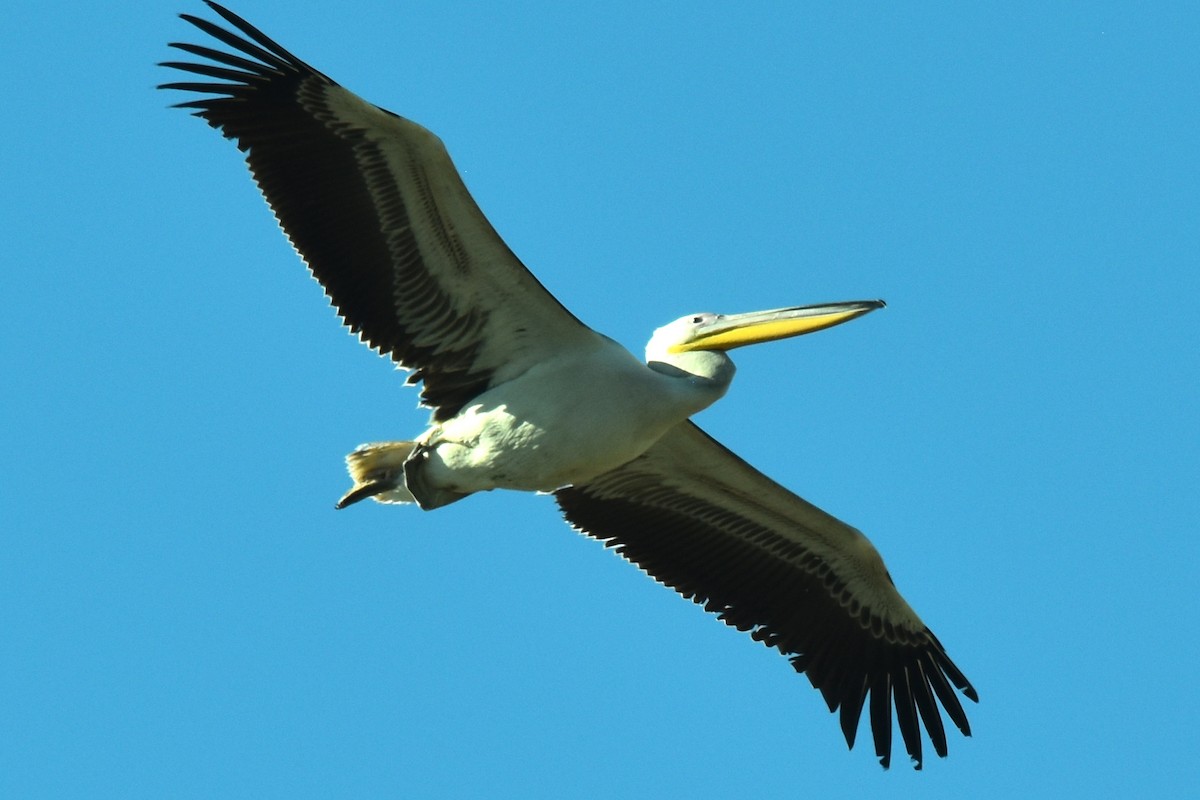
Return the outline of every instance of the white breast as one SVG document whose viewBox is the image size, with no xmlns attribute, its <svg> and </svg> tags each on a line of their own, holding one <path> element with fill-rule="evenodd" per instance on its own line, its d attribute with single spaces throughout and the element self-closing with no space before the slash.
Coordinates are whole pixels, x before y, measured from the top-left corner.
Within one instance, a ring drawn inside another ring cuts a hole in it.
<svg viewBox="0 0 1200 800">
<path fill-rule="evenodd" d="M 515 379 L 485 392 L 454 418 L 426 434 L 436 449 L 427 468 L 432 483 L 461 493 L 499 488 L 548 492 L 566 485 L 584 482 L 636 458 L 668 430 L 717 398 L 695 390 L 686 379 L 656 373 L 619 346 L 607 341 L 596 350 L 544 362 Z"/>
</svg>

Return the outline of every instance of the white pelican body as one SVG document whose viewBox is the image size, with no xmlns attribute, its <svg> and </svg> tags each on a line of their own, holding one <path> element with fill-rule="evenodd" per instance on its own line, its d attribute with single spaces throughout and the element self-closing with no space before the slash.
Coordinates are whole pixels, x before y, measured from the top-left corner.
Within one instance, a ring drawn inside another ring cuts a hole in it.
<svg viewBox="0 0 1200 800">
<path fill-rule="evenodd" d="M 785 654 L 821 693 L 851 748 L 865 709 L 878 758 L 890 764 L 893 714 L 906 750 L 919 769 L 922 762 L 922 728 L 940 757 L 948 752 L 941 708 L 965 736 L 971 731 L 955 689 L 975 701 L 975 691 L 926 625 L 897 591 L 877 551 L 861 533 L 766 477 L 696 427 L 688 417 L 724 396 L 735 371 L 727 350 L 828 328 L 883 306 L 873 301 L 794 307 L 741 315 L 695 314 L 658 329 L 646 349 L 646 364 L 577 320 L 521 264 L 478 209 L 439 139 L 419 125 L 366 102 L 300 60 L 232 12 L 207 2 L 236 32 L 187 14 L 183 18 L 231 49 L 172 43 L 201 61 L 163 64 L 208 80 L 167 83 L 162 87 L 200 93 L 202 98 L 180 103 L 237 143 L 279 223 L 353 334 L 407 370 L 433 416 L 430 428 L 414 440 L 365 444 L 346 458 L 354 484 L 339 508 L 369 497 L 382 502 L 415 502 L 427 510 L 494 488 L 551 492 L 569 523 L 739 630 Z"/>
<path fill-rule="evenodd" d="M 640 456 L 669 429 L 721 398 L 729 384 L 696 376 L 693 380 L 665 375 L 636 360 L 624 347 L 602 338 L 595 350 L 540 364 L 513 380 L 489 390 L 453 418 L 428 430 L 418 441 L 433 447 L 426 468 L 431 485 L 462 495 L 497 488 L 546 492 L 589 480 Z"/>
<path fill-rule="evenodd" d="M 342 507 L 371 495 L 382 502 L 415 502 L 425 509 L 437 508 L 475 492 L 499 488 L 548 493 L 566 486 L 583 484 L 642 455 L 668 431 L 724 396 L 736 370 L 725 350 L 738 346 L 812 332 L 844 322 L 882 306 L 882 301 L 861 301 L 730 315 L 692 314 L 659 329 L 647 346 L 645 365 L 609 338 L 596 335 L 592 341 L 531 366 L 527 371 L 482 393 L 451 418 L 430 428 L 414 442 L 377 443 L 365 445 L 347 458 L 355 485 L 337 506 Z"/>
</svg>

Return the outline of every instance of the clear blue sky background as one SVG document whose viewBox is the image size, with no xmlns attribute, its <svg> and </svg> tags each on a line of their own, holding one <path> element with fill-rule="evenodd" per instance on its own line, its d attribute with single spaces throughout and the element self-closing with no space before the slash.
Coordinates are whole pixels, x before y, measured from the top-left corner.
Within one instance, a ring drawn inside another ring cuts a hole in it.
<svg viewBox="0 0 1200 800">
<path fill-rule="evenodd" d="M 651 329 L 682 314 L 883 296 L 889 309 L 832 332 L 737 353 L 740 373 L 729 397 L 699 418 L 702 426 L 787 486 L 864 530 L 882 551 L 897 582 L 980 691 L 972 739 L 952 738 L 950 759 L 881 772 L 866 744 L 849 753 L 817 693 L 776 654 L 725 627 L 560 522 L 548 498 L 494 493 L 431 514 L 366 504 L 338 513 L 343 454 L 365 440 L 412 437 L 426 420 L 401 376 L 346 334 L 274 224 L 233 147 L 154 90 L 169 40 L 199 40 L 175 12 L 208 13 L 199 2 L 15 3 L 6 5 L 0 159 L 5 314 L 0 317 L 0 795 L 7 797 L 851 797 L 1179 796 L 1198 787 L 1197 315 L 1200 251 L 1200 14 L 1191 3 L 924 3 L 908 10 L 847 4 L 312 2 L 241 1 L 233 8 L 344 85 L 439 132 L 493 223 L 546 285 L 585 320 L 639 352 Z"/>
</svg>

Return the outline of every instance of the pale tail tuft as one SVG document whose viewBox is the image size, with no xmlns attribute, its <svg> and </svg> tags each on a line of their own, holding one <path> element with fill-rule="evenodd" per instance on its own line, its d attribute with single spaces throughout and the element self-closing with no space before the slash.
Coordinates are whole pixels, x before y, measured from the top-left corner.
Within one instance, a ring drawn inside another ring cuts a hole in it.
<svg viewBox="0 0 1200 800">
<path fill-rule="evenodd" d="M 410 503 L 415 502 L 411 493 L 404 486 L 404 464 L 417 445 L 410 441 L 380 442 L 361 445 L 346 457 L 347 468 L 355 484 L 338 502 L 335 507 L 340 509 L 369 497 L 381 503 Z"/>
</svg>

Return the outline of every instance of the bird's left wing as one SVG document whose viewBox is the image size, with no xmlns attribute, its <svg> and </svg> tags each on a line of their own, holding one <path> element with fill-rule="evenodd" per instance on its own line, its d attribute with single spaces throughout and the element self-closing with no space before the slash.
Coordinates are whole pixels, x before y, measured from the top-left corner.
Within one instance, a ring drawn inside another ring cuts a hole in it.
<svg viewBox="0 0 1200 800">
<path fill-rule="evenodd" d="M 601 337 L 574 318 L 533 276 L 504 243 L 473 200 L 439 138 L 418 124 L 368 103 L 290 53 L 240 17 L 210 0 L 208 4 L 233 30 L 187 14 L 183 18 L 229 49 L 179 42 L 170 45 L 200 60 L 167 62 L 162 65 L 207 79 L 166 83 L 161 88 L 201 93 L 205 97 L 180 103 L 237 143 L 278 221 L 350 329 L 372 348 L 410 370 L 409 383 L 423 381 L 422 399 L 440 421 L 453 416 L 466 401 L 566 349 L 598 347 Z"/>
<path fill-rule="evenodd" d="M 938 756 L 946 756 L 947 744 L 938 702 L 965 736 L 970 734 L 968 720 L 951 684 L 976 701 L 975 690 L 946 654 L 944 648 L 897 591 L 878 552 L 860 532 L 818 509 L 760 473 L 688 421 L 676 427 L 640 457 L 587 483 L 558 490 L 555 496 L 567 519 L 580 531 L 601 540 L 661 582 L 769 646 L 778 648 L 821 692 L 831 711 L 840 710 L 841 728 L 851 748 L 866 699 L 876 752 L 885 768 L 890 761 L 893 706 L 906 749 L 919 769 L 922 759 L 921 721 Z"/>
</svg>

